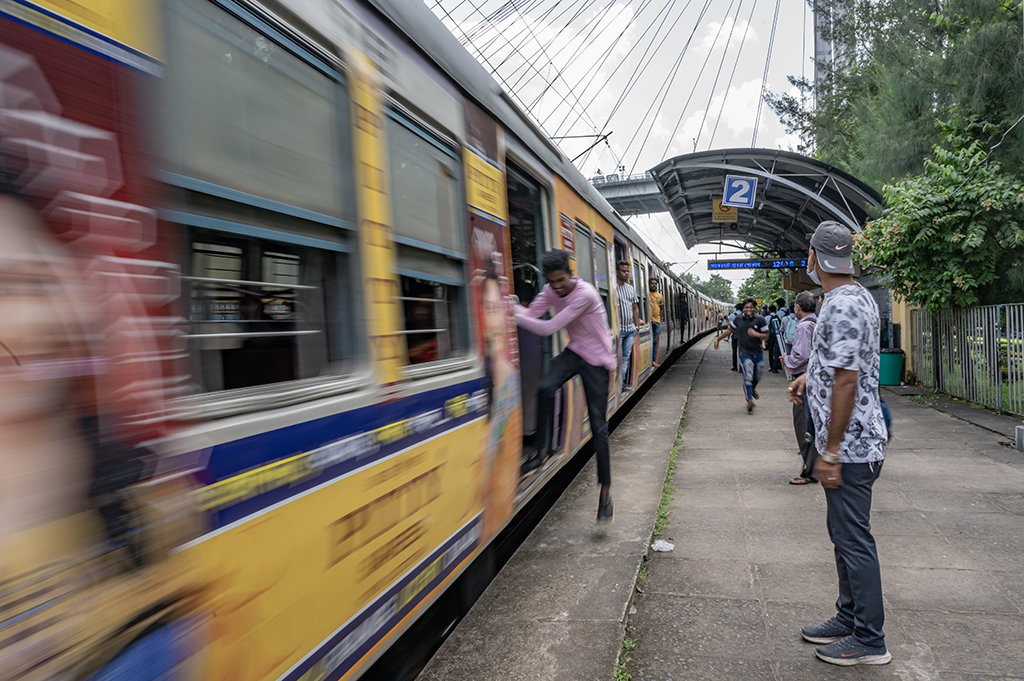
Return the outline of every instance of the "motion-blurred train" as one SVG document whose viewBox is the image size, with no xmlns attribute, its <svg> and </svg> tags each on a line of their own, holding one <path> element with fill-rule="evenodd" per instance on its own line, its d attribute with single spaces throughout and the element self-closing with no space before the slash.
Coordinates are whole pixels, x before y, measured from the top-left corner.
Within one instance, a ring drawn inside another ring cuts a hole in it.
<svg viewBox="0 0 1024 681">
<path fill-rule="evenodd" d="M 695 292 L 672 274 L 419 0 L 3 0 L 0 5 L 0 557 L 0 679 L 94 679 L 311 680 L 356 678 L 449 586 L 590 437 L 585 399 L 578 379 L 564 386 L 557 408 L 556 456 L 535 469 L 525 464 L 536 423 L 536 392 L 546 362 L 565 342 L 517 331 L 509 300 L 530 301 L 543 284 L 537 265 L 545 249 L 565 248 L 577 273 L 601 292 L 620 358 L 614 263 L 629 261 L 644 321 L 626 376 L 613 377 L 609 415 L 652 375 L 652 365 L 713 327 L 725 305 Z M 646 291 L 655 279 L 666 305 L 655 359 Z"/>
</svg>

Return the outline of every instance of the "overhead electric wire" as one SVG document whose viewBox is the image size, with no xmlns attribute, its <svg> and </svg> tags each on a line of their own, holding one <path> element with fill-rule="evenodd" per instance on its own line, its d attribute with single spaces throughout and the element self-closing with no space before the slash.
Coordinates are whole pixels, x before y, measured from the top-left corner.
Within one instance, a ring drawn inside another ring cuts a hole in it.
<svg viewBox="0 0 1024 681">
<path fill-rule="evenodd" d="M 694 140 L 694 152 L 697 146 L 709 113 L 712 102 L 717 90 L 717 85 L 728 54 L 728 50 L 737 24 L 744 0 L 740 0 L 735 17 L 732 22 L 729 34 L 727 38 L 718 70 L 709 95 L 708 102 L 705 108 L 697 134 Z M 742 49 L 742 41 L 740 47 L 738 51 Z M 726 90 L 725 97 L 728 93 L 728 90 Z M 717 35 L 715 43 L 717 44 Z M 671 137 L 669 143 L 671 146 Z"/>
<path fill-rule="evenodd" d="M 556 15 L 549 24 L 552 30 L 556 35 L 567 29 L 570 24 L 586 9 L 594 4 L 599 0 L 573 0 L 571 4 Z M 573 14 L 566 23 L 559 28 L 554 27 L 558 19 L 571 10 L 581 1 L 584 2 L 584 6 Z M 537 20 L 543 20 L 549 12 L 558 6 L 562 2 L 556 2 L 552 8 Z M 499 66 L 503 66 L 512 56 L 508 55 Z M 526 33 L 525 29 L 516 34 L 516 38 Z M 510 75 L 511 76 L 519 70 L 517 66 Z"/>
<path fill-rule="evenodd" d="M 610 42 L 604 52 L 603 57 L 600 61 L 595 63 L 598 71 L 626 32 L 632 25 L 638 15 L 646 6 L 650 4 L 651 0 L 644 0 L 615 40 Z M 589 47 L 589 34 L 585 39 L 581 41 L 579 46 L 570 57 L 563 67 L 563 71 L 569 69 L 583 53 L 586 48 Z M 592 66 L 586 70 L 574 89 L 577 91 L 582 80 L 596 67 Z M 538 98 L 542 97 L 550 87 L 550 83 Z M 585 94 L 586 88 L 579 90 L 580 95 Z"/>
<path fill-rule="evenodd" d="M 655 33 L 651 41 L 648 46 L 627 82 L 627 84 L 620 95 L 608 116 L 604 127 L 606 127 L 634 87 L 655 57 L 678 22 L 691 4 L 692 0 L 687 0 L 679 14 L 662 37 L 658 45 L 644 64 L 644 59 L 648 54 L 651 46 L 657 38 L 660 28 Z"/>
<path fill-rule="evenodd" d="M 772 55 L 776 31 L 781 0 L 776 0 L 776 6 L 765 64 L 754 127 L 751 145 L 752 148 L 756 147 L 756 141 L 764 98 L 766 90 L 768 74 Z"/>
<path fill-rule="evenodd" d="M 614 76 L 636 48 L 642 43 L 644 37 L 657 23 L 663 12 L 667 14 L 671 6 L 669 3 L 665 3 L 658 11 L 654 18 L 623 58 L 615 67 L 604 83 L 586 105 L 587 109 L 589 109 L 611 81 Z M 556 134 L 561 131 L 562 127 L 568 120 L 568 115 L 559 124 L 556 129 Z M 584 89 L 584 93 L 590 86 L 596 76 L 597 71 L 588 84 Z M 657 34 L 660 30 L 660 25 L 658 30 L 648 45 L 648 49 L 656 38 Z M 646 50 L 644 54 L 641 58 L 641 63 L 646 55 Z M 604 124 L 607 128 L 608 121 Z M 634 74 L 636 73 L 636 69 L 634 69 Z"/>
<path fill-rule="evenodd" d="M 585 31 L 589 26 L 590 32 L 584 40 L 584 44 L 589 39 L 596 27 L 611 8 L 617 4 L 618 0 L 609 0 L 606 6 L 596 14 L 585 22 L 580 32 Z M 526 78 L 526 74 L 522 74 L 513 86 L 520 87 L 525 87 L 533 78 L 533 76 Z M 554 57 L 559 56 L 567 48 L 568 42 L 554 53 Z M 557 33 L 546 45 L 551 46 L 559 36 Z M 541 54 L 545 53 L 545 46 L 541 46 Z M 523 83 L 523 78 L 527 79 Z M 509 75 L 510 80 L 512 74 Z"/>
<path fill-rule="evenodd" d="M 735 0 L 730 0 L 730 4 L 716 34 L 715 38 L 695 79 L 692 87 L 685 104 L 681 107 L 679 116 L 671 134 L 669 135 L 665 150 L 661 154 L 662 157 L 666 157 L 681 123 L 688 109 L 704 71 L 718 42 L 719 38 L 735 2 Z M 719 72 L 727 54 L 728 44 L 727 44 L 720 63 Z M 730 39 L 732 31 L 735 26 L 735 21 L 731 22 Z M 714 93 L 714 85 L 712 88 L 712 97 Z M 707 109 L 705 109 L 705 118 L 706 120 Z M 703 126 L 704 120 L 702 119 L 701 126 Z M 740 0 L 741 7 L 743 0 Z"/>
<path fill-rule="evenodd" d="M 487 65 L 491 68 L 493 73 L 499 78 L 505 86 L 509 93 L 511 95 L 515 96 L 517 100 L 519 100 L 521 104 L 524 108 L 534 119 L 545 133 L 547 135 L 550 137 L 546 130 L 537 116 L 533 115 L 533 113 L 529 106 L 527 106 L 523 100 L 514 94 L 516 90 L 515 86 L 510 86 L 505 79 L 498 75 L 492 64 L 487 60 Z M 581 110 L 581 114 L 588 119 L 596 132 L 598 129 L 596 123 L 590 117 L 585 110 Z M 486 18 L 486 17 L 480 9 L 475 4 L 472 0 L 467 0 L 472 8 L 480 15 Z M 509 41 L 509 46 L 514 50 L 519 53 L 525 59 L 526 57 L 514 46 Z M 582 108 L 582 104 L 577 97 L 576 100 L 578 105 Z M 566 83 L 566 87 L 571 87 L 567 81 L 566 82 L 563 76 L 562 80 Z M 556 72 L 556 78 L 561 76 L 560 72 Z M 535 70 L 538 70 L 537 67 L 531 64 Z M 571 103 L 568 104 L 572 107 Z"/>
<path fill-rule="evenodd" d="M 538 17 L 536 21 L 543 22 L 561 4 L 563 0 L 555 0 L 557 1 L 553 4 Z M 490 48 L 501 36 L 500 32 L 495 31 L 495 36 L 482 45 L 481 49 L 486 50 Z M 527 32 L 525 28 L 519 30 L 512 38 L 512 40 L 517 40 Z M 533 9 L 538 5 L 542 4 L 543 0 L 537 0 L 524 10 L 528 12 Z M 512 54 L 511 52 L 498 66 L 500 69 Z M 563 10 L 558 16 L 559 16 L 567 10 Z M 580 0 L 573 0 L 574 4 Z"/>
<path fill-rule="evenodd" d="M 481 52 L 480 54 L 478 49 L 479 56 L 491 70 L 494 77 L 499 79 L 508 90 L 508 84 Z M 455 28 L 462 32 L 464 36 L 466 35 L 460 26 L 442 5 L 441 9 L 451 22 Z M 522 103 L 513 91 L 509 90 L 509 95 Z M 542 131 L 544 130 L 544 126 L 538 121 L 538 124 Z"/>
<path fill-rule="evenodd" d="M 637 133 L 643 127 L 643 122 L 650 118 L 650 124 L 644 139 L 640 146 L 636 159 L 630 168 L 635 168 L 652 131 L 658 116 L 663 106 L 680 67 L 682 60 L 686 53 L 699 26 L 711 4 L 711 0 L 707 0 L 701 11 L 690 35 L 684 44 L 670 74 L 663 83 L 643 119 Z M 652 118 L 649 113 L 664 89 L 664 94 Z M 624 158 L 631 147 L 636 135 L 635 133 L 623 153 Z"/>
<path fill-rule="evenodd" d="M 750 15 L 743 34 L 731 74 L 725 92 L 717 119 L 709 142 L 708 149 L 712 148 L 714 139 L 723 114 L 726 102 L 731 91 L 731 87 L 737 68 L 745 41 L 752 21 L 752 17 L 758 1 L 754 0 L 751 9 Z"/>
</svg>

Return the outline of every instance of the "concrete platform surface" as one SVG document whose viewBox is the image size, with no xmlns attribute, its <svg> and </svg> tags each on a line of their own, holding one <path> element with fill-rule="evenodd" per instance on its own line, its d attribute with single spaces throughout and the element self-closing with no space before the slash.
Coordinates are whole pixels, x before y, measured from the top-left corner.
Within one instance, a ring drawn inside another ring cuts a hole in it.
<svg viewBox="0 0 1024 681">
<path fill-rule="evenodd" d="M 511 681 L 532 680 L 589 681 L 614 678 L 627 614 L 639 570 L 649 547 L 671 451 L 693 376 L 707 341 L 699 341 L 699 348 L 691 349 L 666 372 L 611 435 L 612 496 L 615 507 L 615 524 L 597 526 L 598 491 L 595 462 L 592 458 L 507 564 L 419 676 L 419 681 L 448 681 L 467 678 L 476 681 Z"/>
<path fill-rule="evenodd" d="M 894 662 L 882 667 L 840 668 L 818 661 L 798 633 L 801 625 L 818 623 L 832 616 L 837 592 L 835 566 L 825 524 L 825 497 L 819 485 L 790 486 L 800 467 L 784 376 L 766 374 L 754 414 L 746 415 L 739 374 L 730 371 L 731 355 L 725 345 L 720 351 L 708 350 L 699 366 L 689 398 L 666 539 L 676 544 L 672 553 L 654 553 L 644 567 L 647 578 L 630 609 L 626 635 L 636 643 L 624 666 L 632 679 L 800 680 L 807 679 L 899 679 L 903 681 L 970 681 L 1024 679 L 1024 456 L 1004 446 L 1005 437 L 891 393 L 884 396 L 893 410 L 894 435 L 881 476 L 874 489 L 872 524 L 880 556 L 886 611 L 885 635 Z M 592 679 L 613 679 L 615 672 L 604 667 Z"/>
</svg>

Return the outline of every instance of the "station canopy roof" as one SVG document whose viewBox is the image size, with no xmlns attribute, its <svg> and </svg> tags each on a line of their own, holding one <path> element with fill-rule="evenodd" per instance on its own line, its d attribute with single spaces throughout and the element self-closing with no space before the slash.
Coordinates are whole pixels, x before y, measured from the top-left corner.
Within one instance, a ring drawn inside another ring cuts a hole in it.
<svg viewBox="0 0 1024 681">
<path fill-rule="evenodd" d="M 687 247 L 724 241 L 739 241 L 775 252 L 807 250 L 811 234 L 821 221 L 832 220 L 845 224 L 854 232 L 860 232 L 870 215 L 876 215 L 883 205 L 882 198 L 875 190 L 856 178 L 830 165 L 798 153 L 766 149 L 741 148 L 709 151 L 679 156 L 665 161 L 650 171 Z M 750 209 L 739 208 L 736 222 L 713 222 L 713 199 L 721 199 L 727 174 L 758 178 L 754 206 Z"/>
</svg>

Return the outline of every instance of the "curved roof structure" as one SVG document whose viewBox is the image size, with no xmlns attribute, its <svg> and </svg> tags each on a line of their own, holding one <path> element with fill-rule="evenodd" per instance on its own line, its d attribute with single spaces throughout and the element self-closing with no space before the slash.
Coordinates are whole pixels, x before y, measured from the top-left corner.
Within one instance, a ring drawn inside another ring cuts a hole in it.
<svg viewBox="0 0 1024 681">
<path fill-rule="evenodd" d="M 650 173 L 688 248 L 698 244 L 734 240 L 764 247 L 772 251 L 807 250 L 813 229 L 822 221 L 834 220 L 848 226 L 852 231 L 859 232 L 873 209 L 881 209 L 884 203 L 878 192 L 854 177 L 827 164 L 797 153 L 778 150 L 742 148 L 710 151 L 678 156 L 656 166 Z M 739 175 L 758 178 L 754 207 L 748 210 L 740 208 L 737 223 L 713 222 L 713 199 L 722 197 L 726 175 Z"/>
</svg>

